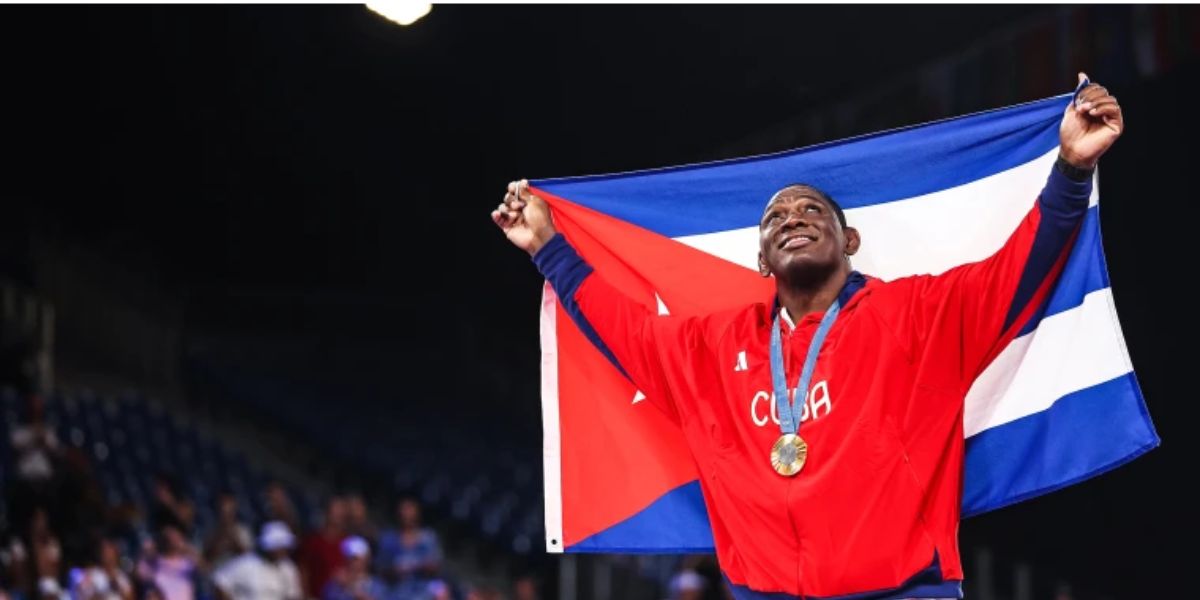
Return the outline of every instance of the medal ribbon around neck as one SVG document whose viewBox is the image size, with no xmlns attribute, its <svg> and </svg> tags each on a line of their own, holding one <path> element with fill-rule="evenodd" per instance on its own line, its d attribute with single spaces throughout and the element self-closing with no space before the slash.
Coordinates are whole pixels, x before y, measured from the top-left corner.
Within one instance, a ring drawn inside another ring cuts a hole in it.
<svg viewBox="0 0 1200 600">
<path fill-rule="evenodd" d="M 807 456 L 807 444 L 797 435 L 803 406 L 807 399 L 809 385 L 816 363 L 819 352 L 824 340 L 840 312 L 840 302 L 835 300 L 825 313 L 809 345 L 796 390 L 796 399 L 801 407 L 789 399 L 782 349 L 781 320 L 782 306 L 774 318 L 770 340 L 770 362 L 772 381 L 780 424 L 781 436 L 775 444 L 771 454 L 773 466 L 783 476 L 793 476 L 802 468 Z"/>
</svg>

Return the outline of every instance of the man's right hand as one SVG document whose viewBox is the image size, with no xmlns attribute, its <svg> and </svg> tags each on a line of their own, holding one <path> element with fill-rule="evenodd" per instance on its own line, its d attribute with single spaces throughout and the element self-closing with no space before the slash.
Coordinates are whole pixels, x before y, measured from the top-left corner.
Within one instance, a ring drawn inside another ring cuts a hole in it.
<svg viewBox="0 0 1200 600">
<path fill-rule="evenodd" d="M 492 219 L 514 245 L 524 250 L 532 256 L 557 233 L 552 221 L 549 206 L 540 198 L 528 191 L 528 181 L 510 182 L 503 202 L 491 213 Z"/>
</svg>

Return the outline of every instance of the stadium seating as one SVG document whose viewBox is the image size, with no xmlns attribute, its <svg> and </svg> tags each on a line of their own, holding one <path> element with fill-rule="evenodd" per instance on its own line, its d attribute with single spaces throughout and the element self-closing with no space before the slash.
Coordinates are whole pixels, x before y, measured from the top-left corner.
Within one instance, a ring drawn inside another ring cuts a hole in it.
<svg viewBox="0 0 1200 600">
<path fill-rule="evenodd" d="M 371 432 L 378 424 L 333 418 L 317 407 L 293 403 L 281 418 L 302 438 L 324 444 L 334 457 L 392 481 L 396 493 L 413 493 L 427 507 L 477 531 L 506 551 L 524 555 L 540 549 L 542 524 L 540 477 L 536 461 L 510 450 L 476 452 L 471 448 L 455 448 L 453 433 L 412 428 L 401 432 Z M 51 395 L 46 402 L 46 417 L 62 444 L 77 448 L 89 458 L 110 507 L 130 503 L 145 513 L 152 501 L 155 474 L 169 473 L 180 482 L 181 492 L 196 504 L 198 530 L 206 531 L 215 518 L 213 511 L 215 495 L 223 489 L 236 493 L 242 520 L 258 523 L 266 513 L 262 491 L 267 483 L 280 477 L 256 468 L 244 455 L 203 434 L 198 429 L 135 392 L 105 397 L 86 391 Z M 0 390 L 0 422 L 6 434 L 0 446 L 0 460 L 9 465 L 12 453 L 8 433 L 19 421 L 19 399 L 12 388 Z M 319 515 L 319 501 L 297 485 L 284 483 L 303 524 L 310 526 Z M 364 449 L 357 441 L 370 438 L 376 442 Z M 4 481 L 8 469 L 0 469 L 0 486 Z M 340 423 L 333 431 L 329 424 Z"/>
</svg>

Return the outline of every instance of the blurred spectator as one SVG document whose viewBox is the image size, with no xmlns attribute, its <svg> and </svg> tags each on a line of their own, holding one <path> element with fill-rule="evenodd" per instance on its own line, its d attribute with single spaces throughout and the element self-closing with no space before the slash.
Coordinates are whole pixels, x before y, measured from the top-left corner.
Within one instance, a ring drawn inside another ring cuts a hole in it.
<svg viewBox="0 0 1200 600">
<path fill-rule="evenodd" d="M 303 597 L 298 570 L 287 554 L 294 546 L 295 538 L 287 524 L 281 521 L 270 521 L 263 525 L 259 538 L 259 552 L 250 551 L 227 562 L 213 574 L 214 580 L 220 600 L 299 600 Z"/>
<path fill-rule="evenodd" d="M 273 521 L 281 521 L 288 525 L 289 529 L 294 532 L 299 532 L 304 529 L 299 521 L 295 508 L 283 484 L 275 479 L 265 485 L 264 491 L 267 519 Z"/>
<path fill-rule="evenodd" d="M 141 600 L 166 600 L 165 596 L 162 590 L 153 584 L 143 585 L 143 590 Z"/>
<path fill-rule="evenodd" d="M 238 502 L 236 496 L 227 490 L 217 496 L 216 507 L 217 518 L 205 543 L 204 556 L 207 563 L 218 568 L 226 561 L 244 554 L 252 549 L 252 538 L 249 528 L 238 520 Z"/>
<path fill-rule="evenodd" d="M 54 474 L 54 458 L 59 451 L 59 442 L 54 432 L 44 421 L 44 402 L 40 396 L 34 395 L 28 399 L 28 410 L 26 422 L 13 429 L 11 436 L 12 447 L 16 457 L 16 473 L 19 480 L 36 483 L 50 482 Z"/>
<path fill-rule="evenodd" d="M 346 502 L 347 521 L 346 534 L 362 537 L 370 545 L 373 551 L 378 549 L 378 531 L 376 527 L 370 520 L 369 514 L 363 497 L 357 493 L 350 493 L 345 496 Z"/>
<path fill-rule="evenodd" d="M 424 584 L 422 589 L 415 595 L 411 596 L 412 600 L 451 600 L 453 597 L 451 587 L 446 581 L 439 579 L 433 579 Z M 497 600 L 501 600 L 504 598 L 496 591 L 494 596 Z"/>
<path fill-rule="evenodd" d="M 164 473 L 160 473 L 155 476 L 153 486 L 153 498 L 150 514 L 151 524 L 156 530 L 160 530 L 164 527 L 171 527 L 178 530 L 186 536 L 191 535 L 194 518 L 194 507 L 178 493 L 179 486 L 173 479 Z"/>
<path fill-rule="evenodd" d="M 322 595 L 323 600 L 384 600 L 385 592 L 380 582 L 370 575 L 368 571 L 370 551 L 367 541 L 359 536 L 349 536 L 342 542 L 341 547 L 344 563 L 335 573 L 324 589 Z"/>
<path fill-rule="evenodd" d="M 97 544 L 94 560 L 90 561 L 91 565 L 83 569 L 73 569 L 71 580 L 71 597 L 75 600 L 134 600 L 134 590 L 130 579 L 120 566 L 120 557 L 115 541 L 104 539 Z"/>
<path fill-rule="evenodd" d="M 382 571 L 402 581 L 411 579 L 422 580 L 435 578 L 439 572 L 442 559 L 441 551 L 437 536 L 432 530 L 421 526 L 421 518 L 420 505 L 413 498 L 404 498 L 398 504 L 397 509 L 398 529 L 385 532 L 380 538 L 380 551 L 379 564 Z"/>
<path fill-rule="evenodd" d="M 136 505 L 129 501 L 125 501 L 109 508 L 107 519 L 108 525 L 108 536 L 117 539 L 124 549 L 129 552 L 139 547 L 141 540 L 148 536 L 149 530 L 141 512 Z"/>
<path fill-rule="evenodd" d="M 669 586 L 669 598 L 672 600 L 700 600 L 703 596 L 706 586 L 706 582 L 703 576 L 689 567 L 685 567 L 671 579 Z"/>
<path fill-rule="evenodd" d="M 333 573 L 342 563 L 341 543 L 345 535 L 345 501 L 340 497 L 335 496 L 328 499 L 324 518 L 320 529 L 307 535 L 300 547 L 300 566 L 306 594 L 310 597 L 319 597 L 330 580 Z"/>
<path fill-rule="evenodd" d="M 49 593 L 48 582 L 53 582 L 58 594 L 62 591 L 56 586 L 61 573 L 61 545 L 51 529 L 47 511 L 40 507 L 35 509 L 29 526 L 28 543 L 29 553 L 34 573 L 34 580 L 38 582 L 39 594 L 44 595 Z"/>
<path fill-rule="evenodd" d="M 145 585 L 153 585 L 157 587 L 164 600 L 193 600 L 195 596 L 195 579 L 197 564 L 196 552 L 188 543 L 182 532 L 176 527 L 168 526 L 161 529 L 157 546 L 152 542 L 147 542 L 143 547 L 143 554 L 138 564 L 137 571 L 138 579 Z"/>
<path fill-rule="evenodd" d="M 35 597 L 39 600 L 70 600 L 69 596 L 65 592 L 60 585 L 57 579 L 47 577 L 42 579 L 38 582 L 38 586 Z"/>
<path fill-rule="evenodd" d="M 30 522 L 36 509 L 41 506 L 57 513 L 57 506 L 60 498 L 56 488 L 58 481 L 56 477 L 58 463 L 61 456 L 61 447 L 52 427 L 45 422 L 45 410 L 43 398 L 37 394 L 27 397 L 23 422 L 12 430 L 10 440 L 14 457 L 14 470 L 16 475 L 8 489 L 9 522 L 20 526 Z"/>
<path fill-rule="evenodd" d="M 28 551 L 25 543 L 21 537 L 14 532 L 9 531 L 6 535 L 4 543 L 0 550 L 0 563 L 4 568 L 2 581 L 14 590 L 28 590 L 31 573 Z"/>
<path fill-rule="evenodd" d="M 513 600 L 539 600 L 540 596 L 538 589 L 538 581 L 531 575 L 524 575 L 519 577 L 514 581 L 513 596 Z"/>
<path fill-rule="evenodd" d="M 61 467 L 56 470 L 58 501 L 58 514 L 51 513 L 51 518 L 62 545 L 63 563 L 71 565 L 87 564 L 94 559 L 99 541 L 106 535 L 106 501 L 100 482 L 93 472 L 90 459 L 83 450 L 72 445 L 66 445 L 59 461 Z"/>
<path fill-rule="evenodd" d="M 503 596 L 499 591 L 487 586 L 470 589 L 466 595 L 466 600 L 503 600 Z"/>
</svg>

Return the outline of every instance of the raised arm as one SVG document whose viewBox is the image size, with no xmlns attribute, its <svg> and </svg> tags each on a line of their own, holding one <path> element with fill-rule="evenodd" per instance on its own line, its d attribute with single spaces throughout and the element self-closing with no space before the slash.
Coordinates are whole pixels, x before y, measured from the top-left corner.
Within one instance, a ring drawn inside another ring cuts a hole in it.
<svg viewBox="0 0 1200 600">
<path fill-rule="evenodd" d="M 592 342 L 651 402 L 678 419 L 678 412 L 668 386 L 663 354 L 682 355 L 677 349 L 671 350 L 670 345 L 690 345 L 689 320 L 659 316 L 644 305 L 630 298 L 599 276 L 554 227 L 549 205 L 528 190 L 527 181 L 510 183 L 504 200 L 492 213 L 492 219 L 514 245 L 529 253 L 539 270 L 552 285 L 565 311 Z"/>
<path fill-rule="evenodd" d="M 1092 187 L 1092 172 L 1100 158 L 1124 130 L 1122 112 L 1114 97 L 1102 86 L 1090 84 L 1082 88 L 1064 114 L 1060 127 L 1060 154 L 1036 203 L 998 252 L 984 260 L 955 268 L 941 275 L 914 277 L 902 282 L 911 300 L 907 318 L 915 345 L 956 349 L 939 355 L 957 357 L 957 384 L 968 386 L 1007 341 L 1013 337 L 1045 299 L 1061 271 L 1074 238 L 1087 211 Z M 1081 85 L 1087 76 L 1080 74 Z"/>
</svg>

